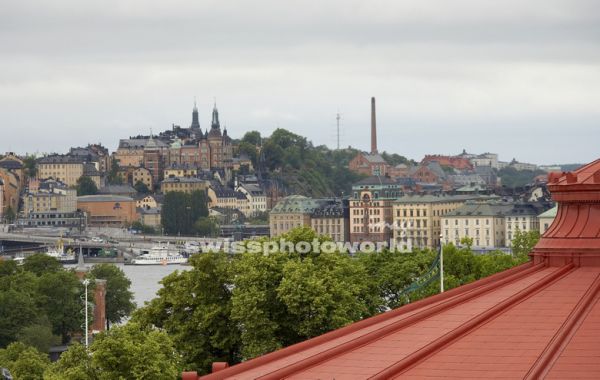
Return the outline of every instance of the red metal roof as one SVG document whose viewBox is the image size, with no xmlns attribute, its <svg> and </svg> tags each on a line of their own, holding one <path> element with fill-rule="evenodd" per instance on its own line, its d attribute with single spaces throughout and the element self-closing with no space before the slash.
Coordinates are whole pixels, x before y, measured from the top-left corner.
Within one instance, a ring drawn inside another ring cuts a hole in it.
<svg viewBox="0 0 600 380">
<path fill-rule="evenodd" d="M 183 373 L 183 379 L 367 379 L 512 378 L 517 379 L 600 378 L 600 183 L 600 159 L 572 173 L 553 174 L 549 176 L 550 189 L 559 204 L 557 218 L 532 253 L 532 261 L 523 265 L 359 322 L 306 341 L 227 368 L 225 363 L 216 364 L 213 374 L 201 377 L 191 372 Z"/>
</svg>

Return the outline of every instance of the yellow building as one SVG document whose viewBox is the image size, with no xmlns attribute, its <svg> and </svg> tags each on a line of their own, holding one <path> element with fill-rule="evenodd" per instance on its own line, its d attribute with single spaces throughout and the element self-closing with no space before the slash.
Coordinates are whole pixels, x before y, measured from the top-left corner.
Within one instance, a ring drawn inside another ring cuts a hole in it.
<svg viewBox="0 0 600 380">
<path fill-rule="evenodd" d="M 17 174 L 10 170 L 0 167 L 0 180 L 2 183 L 2 195 L 1 193 L 2 199 L 0 202 L 1 207 L 0 210 L 0 215 L 4 215 L 8 210 L 9 207 L 15 214 L 19 211 L 18 210 L 21 189 L 20 184 L 21 182 Z"/>
<path fill-rule="evenodd" d="M 0 161 L 0 168 L 14 173 L 18 180 L 20 189 L 24 189 L 26 182 L 26 176 L 24 162 L 17 156 L 13 152 L 8 152 Z"/>
<path fill-rule="evenodd" d="M 136 208 L 147 208 L 145 209 L 153 208 L 157 208 L 159 204 L 157 201 L 155 196 L 151 195 L 147 195 L 139 198 L 136 198 Z"/>
<path fill-rule="evenodd" d="M 208 189 L 209 183 L 208 181 L 196 178 L 168 178 L 164 179 L 161 183 L 161 192 L 165 194 L 171 191 L 178 191 L 188 193 L 198 190 L 205 191 Z"/>
<path fill-rule="evenodd" d="M 68 187 L 63 183 L 52 180 L 39 181 L 34 179 L 29 182 L 29 192 L 23 196 L 23 208 L 17 223 L 22 226 L 46 226 L 77 227 L 81 228 L 85 226 L 86 220 L 85 215 L 77 210 L 77 199 L 76 190 Z"/>
<path fill-rule="evenodd" d="M 77 209 L 77 197 L 76 190 L 61 184 L 54 181 L 45 181 L 51 183 L 42 184 L 42 186 L 35 191 L 31 191 L 27 194 L 23 196 L 23 211 L 25 215 L 32 213 L 41 213 L 50 211 L 63 212 L 75 212 Z"/>
<path fill-rule="evenodd" d="M 161 212 L 160 208 L 143 208 L 138 210 L 138 212 L 140 217 L 139 221 L 144 225 L 152 227 L 157 228 L 161 227 Z"/>
<path fill-rule="evenodd" d="M 513 208 L 512 204 L 496 202 L 480 202 L 470 201 L 442 217 L 442 234 L 444 243 L 453 243 L 459 246 L 461 239 L 466 238 L 473 239 L 473 247 L 478 248 L 485 248 L 490 249 L 506 247 L 505 236 L 505 216 L 510 213 Z"/>
<path fill-rule="evenodd" d="M 87 163 L 80 157 L 64 155 L 54 155 L 40 158 L 37 163 L 38 172 L 37 177 L 40 179 L 46 179 L 51 178 L 64 183 L 68 186 L 76 186 L 79 178 L 84 175 L 89 176 L 99 189 L 101 186 L 101 176 L 95 163 Z"/>
<path fill-rule="evenodd" d="M 84 169 L 84 164 L 79 158 L 59 155 L 45 157 L 38 160 L 37 165 L 38 172 L 37 175 L 39 179 L 46 179 L 51 178 L 64 183 L 68 186 L 76 186 L 78 179 L 83 175 Z"/>
<path fill-rule="evenodd" d="M 153 180 L 151 172 L 147 169 L 143 167 L 135 168 L 132 172 L 132 185 L 134 185 L 139 182 L 143 183 L 147 186 L 149 190 L 153 190 Z"/>
<path fill-rule="evenodd" d="M 393 231 L 393 238 L 396 245 L 399 249 L 420 248 L 435 248 L 439 246 L 441 230 L 441 217 L 462 206 L 466 200 L 474 198 L 474 196 L 457 195 L 453 196 L 449 195 L 407 195 L 399 198 L 394 202 L 393 209 L 394 220 Z"/>
<path fill-rule="evenodd" d="M 164 178 L 188 177 L 197 177 L 198 172 L 198 168 L 185 164 L 173 164 L 164 170 Z"/>
</svg>

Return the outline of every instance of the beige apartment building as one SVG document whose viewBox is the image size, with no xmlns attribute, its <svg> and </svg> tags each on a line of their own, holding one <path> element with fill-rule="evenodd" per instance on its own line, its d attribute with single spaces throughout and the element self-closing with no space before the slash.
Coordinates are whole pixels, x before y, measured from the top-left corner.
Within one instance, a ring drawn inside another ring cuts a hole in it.
<svg viewBox="0 0 600 380">
<path fill-rule="evenodd" d="M 243 193 L 248 200 L 248 211 L 247 216 L 253 216 L 263 212 L 267 212 L 267 198 L 265 193 L 263 189 L 259 186 L 255 184 L 246 184 L 242 183 L 237 186 L 235 190 L 241 193 Z"/>
<path fill-rule="evenodd" d="M 57 188 L 47 191 L 39 191 L 35 193 L 30 193 L 23 196 L 23 200 L 24 204 L 23 211 L 25 215 L 32 213 L 41 213 L 50 211 L 63 212 L 75 212 L 77 209 L 77 197 L 75 189 L 68 188 Z"/>
<path fill-rule="evenodd" d="M 135 138 L 131 139 L 120 139 L 118 149 L 113 155 L 115 156 L 112 158 L 117 160 L 120 167 L 139 167 L 143 165 L 144 161 L 144 154 L 146 146 L 152 141 L 151 145 L 152 145 L 161 152 L 165 152 L 168 150 L 168 146 L 160 140 L 151 138 Z"/>
<path fill-rule="evenodd" d="M 441 217 L 464 205 L 467 200 L 477 198 L 480 196 L 466 195 L 407 195 L 399 198 L 394 202 L 393 207 L 394 224 L 393 227 L 393 238 L 396 245 L 399 249 L 422 248 L 434 248 L 439 247 L 439 243 L 441 232 Z"/>
<path fill-rule="evenodd" d="M 329 237 L 336 242 L 348 242 L 350 238 L 349 219 L 348 221 L 349 211 L 348 203 L 338 199 L 332 199 L 330 200 L 322 200 L 319 206 L 315 208 L 311 215 L 311 226 L 314 231 L 320 235 L 324 235 Z"/>
<path fill-rule="evenodd" d="M 208 189 L 209 183 L 208 181 L 196 178 L 168 178 L 164 179 L 161 183 L 161 192 L 165 194 L 172 191 L 178 191 L 188 193 L 198 190 L 205 191 Z"/>
<path fill-rule="evenodd" d="M 81 157 L 62 155 L 54 155 L 41 158 L 38 160 L 37 165 L 38 172 L 37 177 L 40 179 L 46 179 L 50 178 L 62 182 L 68 186 L 76 186 L 78 181 L 81 176 L 89 176 L 99 189 L 101 186 L 101 177 L 100 173 L 96 167 L 97 163 L 86 163 Z"/>
<path fill-rule="evenodd" d="M 79 158 L 75 157 L 63 156 L 57 155 L 55 156 L 50 156 L 39 159 L 37 164 L 38 174 L 38 178 L 43 179 L 51 178 L 64 183 L 68 186 L 76 186 L 78 179 L 84 174 L 84 164 Z"/>
<path fill-rule="evenodd" d="M 501 248 L 506 247 L 505 234 L 505 218 L 513 210 L 513 204 L 493 201 L 485 202 L 481 202 L 469 201 L 462 206 L 448 213 L 441 218 L 442 226 L 442 233 L 444 244 L 452 243 L 459 246 L 461 239 L 466 237 L 473 239 L 473 246 L 477 248 L 484 248 L 488 249 Z"/>
<path fill-rule="evenodd" d="M 310 227 L 311 225 L 311 215 L 319 203 L 314 199 L 299 195 L 292 195 L 282 199 L 271 211 L 269 216 L 270 232 L 270 237 L 275 237 L 288 232 L 293 228 L 305 226 Z"/>
<path fill-rule="evenodd" d="M 252 206 L 250 198 L 245 193 L 229 188 L 214 184 L 208 188 L 207 192 L 209 200 L 209 208 L 220 208 L 238 210 L 247 217 L 252 215 Z"/>
<path fill-rule="evenodd" d="M 541 212 L 547 208 L 543 205 L 539 203 L 518 203 L 514 205 L 513 209 L 508 212 L 505 218 L 505 243 L 507 247 L 512 247 L 512 241 L 517 231 L 523 232 L 538 231 L 540 230 L 540 224 L 538 216 Z"/>
</svg>

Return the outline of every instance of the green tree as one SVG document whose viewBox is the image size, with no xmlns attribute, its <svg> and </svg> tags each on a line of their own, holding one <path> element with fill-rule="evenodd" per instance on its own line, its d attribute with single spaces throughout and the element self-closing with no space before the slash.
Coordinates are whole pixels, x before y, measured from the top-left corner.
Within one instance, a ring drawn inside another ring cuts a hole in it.
<svg viewBox="0 0 600 380">
<path fill-rule="evenodd" d="M 13 206 L 8 206 L 4 214 L 4 218 L 7 223 L 9 223 L 9 224 L 14 222 L 16 218 L 16 214 L 12 207 Z"/>
<path fill-rule="evenodd" d="M 74 272 L 63 270 L 62 271 L 46 273 L 40 276 L 38 283 L 39 304 L 42 310 L 44 311 L 52 325 L 53 330 L 53 334 L 61 336 L 63 345 L 69 341 L 71 332 L 81 331 L 83 319 L 81 311 L 83 307 L 80 297 L 84 290 L 82 285 Z"/>
<path fill-rule="evenodd" d="M 25 174 L 26 174 L 28 178 L 35 178 L 37 175 L 37 162 L 35 156 L 31 155 L 27 155 L 23 160 L 25 170 Z"/>
<path fill-rule="evenodd" d="M 243 143 L 252 144 L 250 145 L 256 146 L 260 146 L 262 141 L 261 135 L 260 132 L 256 131 L 250 131 L 245 133 L 241 141 Z"/>
<path fill-rule="evenodd" d="M 15 274 L 18 270 L 18 266 L 16 261 L 12 260 L 0 260 L 0 278 L 1 278 L 5 276 L 9 276 Z"/>
<path fill-rule="evenodd" d="M 256 167 L 258 162 L 258 154 L 256 145 L 243 141 L 242 141 L 239 146 L 239 150 L 240 154 L 244 154 L 248 156 L 250 159 L 254 167 Z"/>
<path fill-rule="evenodd" d="M 101 380 L 124 379 L 177 379 L 180 372 L 179 358 L 174 349 L 172 340 L 165 332 L 150 328 L 142 328 L 138 325 L 130 322 L 126 325 L 117 327 L 97 335 L 94 341 L 89 348 L 89 355 L 84 347 L 78 344 L 72 345 L 66 352 L 62 354 L 60 359 L 49 367 L 44 375 L 45 380 Z"/>
<path fill-rule="evenodd" d="M 413 281 L 428 270 L 431 264 L 435 259 L 436 253 L 428 250 L 421 251 L 417 250 L 410 252 L 401 252 L 386 250 L 378 253 L 358 253 L 358 260 L 362 262 L 366 269 L 370 279 L 369 284 L 373 289 L 372 292 L 377 295 L 378 299 L 373 302 L 373 306 L 380 305 L 373 312 L 380 312 L 403 305 L 413 299 L 414 295 L 410 295 L 410 299 L 404 292 L 407 287 L 413 283 Z"/>
<path fill-rule="evenodd" d="M 22 328 L 18 336 L 18 341 L 35 348 L 41 352 L 48 352 L 51 347 L 61 343 L 61 339 L 59 336 L 52 334 L 52 327 L 49 321 L 47 320 L 41 321 L 36 323 Z"/>
<path fill-rule="evenodd" d="M 190 219 L 192 224 L 197 220 L 202 217 L 208 217 L 208 198 L 205 191 L 196 190 L 191 193 L 187 201 L 189 205 Z"/>
<path fill-rule="evenodd" d="M 151 226 L 142 223 L 138 221 L 136 221 L 131 224 L 132 229 L 140 231 L 145 234 L 156 234 L 157 232 L 155 228 Z"/>
<path fill-rule="evenodd" d="M 184 368 L 208 372 L 213 361 L 226 361 L 232 363 L 239 361 L 239 332 L 237 324 L 231 320 L 231 290 L 233 275 L 229 259 L 223 252 L 210 252 L 200 255 L 195 255 L 190 258 L 191 270 L 173 273 L 162 280 L 163 287 L 158 291 L 158 295 L 143 308 L 134 313 L 132 320 L 143 326 L 155 326 L 165 331 L 171 336 L 178 351 L 182 356 Z"/>
<path fill-rule="evenodd" d="M 194 224 L 194 229 L 196 233 L 201 236 L 210 237 L 214 237 L 218 236 L 219 230 L 218 225 L 213 217 L 199 217 Z"/>
<path fill-rule="evenodd" d="M 410 160 L 403 156 L 399 155 L 395 153 L 390 154 L 384 151 L 381 155 L 382 157 L 389 165 L 394 166 L 401 164 L 409 165 L 413 164 L 417 163 L 412 160 Z"/>
<path fill-rule="evenodd" d="M 140 180 L 138 180 L 133 186 L 136 191 L 141 194 L 147 194 L 151 191 L 150 190 L 146 184 Z"/>
<path fill-rule="evenodd" d="M 277 129 L 269 138 L 264 141 L 261 151 L 261 159 L 257 167 L 270 181 L 275 181 L 291 193 L 299 193 L 318 197 L 344 193 L 348 194 L 351 190 L 351 184 L 357 181 L 363 176 L 348 170 L 348 162 L 360 152 L 351 148 L 332 151 L 325 146 L 319 146 L 315 147 L 303 137 L 282 129 Z"/>
<path fill-rule="evenodd" d="M 502 185 L 508 187 L 512 188 L 525 186 L 532 183 L 536 176 L 548 174 L 542 170 L 537 170 L 533 171 L 529 170 L 518 170 L 510 166 L 506 166 L 508 167 L 503 168 L 498 171 L 498 176 L 500 177 Z"/>
<path fill-rule="evenodd" d="M 91 358 L 83 345 L 76 343 L 67 348 L 69 349 L 63 353 L 62 353 L 58 361 L 50 365 L 44 373 L 44 380 L 97 380 L 98 378 L 96 372 L 92 366 Z"/>
<path fill-rule="evenodd" d="M 47 255 L 43 253 L 36 253 L 38 254 L 31 255 L 25 258 L 23 266 L 23 270 L 33 273 L 38 276 L 40 276 L 46 273 L 55 272 L 61 271 L 63 269 L 61 263 L 55 258 Z"/>
<path fill-rule="evenodd" d="M 206 192 L 202 191 L 195 191 L 189 194 L 182 192 L 168 192 L 165 197 L 161 211 L 161 221 L 166 234 L 177 234 L 190 235 L 194 233 L 194 222 L 200 218 L 208 216 L 208 209 Z"/>
<path fill-rule="evenodd" d="M 0 292 L 0 347 L 5 347 L 11 343 L 19 340 L 19 336 L 23 330 L 34 323 L 40 310 L 37 306 L 35 300 L 30 294 L 14 289 L 2 289 Z M 11 281 L 7 278 L 2 278 L 2 281 Z"/>
<path fill-rule="evenodd" d="M 187 227 L 184 220 L 184 216 L 189 212 L 186 207 L 186 194 L 182 192 L 169 192 L 165 194 L 162 208 L 161 209 L 161 223 L 164 228 L 165 233 L 170 234 L 177 234 L 187 230 Z"/>
<path fill-rule="evenodd" d="M 33 348 L 19 342 L 11 343 L 6 349 L 0 349 L 0 367 L 8 368 L 15 379 L 22 380 L 38 380 L 42 379 L 44 372 L 48 367 L 50 363 L 48 356 Z"/>
<path fill-rule="evenodd" d="M 235 273 L 232 302 L 232 317 L 241 326 L 242 358 L 247 359 L 297 342 L 370 315 L 374 308 L 372 304 L 373 296 L 367 280 L 367 272 L 358 260 L 353 260 L 347 254 L 311 252 L 304 254 L 275 251 L 266 255 L 262 252 L 250 251 L 238 255 L 234 268 Z M 314 238 L 324 243 L 327 239 L 318 236 L 309 228 L 297 228 L 280 237 L 291 243 L 307 242 L 312 243 Z"/>
<path fill-rule="evenodd" d="M 39 297 L 37 291 L 38 281 L 38 277 L 30 272 L 24 271 L 20 268 L 14 271 L 3 270 L 0 276 L 0 347 L 5 347 L 12 342 L 17 341 L 22 335 L 24 329 L 34 324 L 39 323 L 45 316 L 38 306 Z"/>
<path fill-rule="evenodd" d="M 126 379 L 177 379 L 180 372 L 179 359 L 175 352 L 172 340 L 165 332 L 150 328 L 142 328 L 138 325 L 130 322 L 126 325 L 114 328 L 97 336 L 90 347 L 92 366 L 96 375 L 99 380 Z"/>
<path fill-rule="evenodd" d="M 124 318 L 128 317 L 135 308 L 133 300 L 133 294 L 130 290 L 131 282 L 120 268 L 113 264 L 96 264 L 90 272 L 91 277 L 95 279 L 102 279 L 106 280 L 106 296 L 105 300 L 106 312 L 106 327 L 109 331 L 111 323 L 120 323 Z"/>
<path fill-rule="evenodd" d="M 96 185 L 92 179 L 88 176 L 81 176 L 77 181 L 77 185 L 76 187 L 78 196 L 90 195 L 94 195 L 98 193 L 98 189 Z"/>
<path fill-rule="evenodd" d="M 107 180 L 109 184 L 114 185 L 120 185 L 124 183 L 123 177 L 120 173 L 120 171 L 119 160 L 113 158 L 111 161 L 111 166 L 107 176 Z"/>
<path fill-rule="evenodd" d="M 370 315 L 368 299 L 368 291 L 366 271 L 361 265 L 357 265 L 349 255 L 334 253 L 323 253 L 310 259 L 294 258 L 285 263 L 282 269 L 282 279 L 277 289 L 277 296 L 284 304 L 295 326 L 295 331 L 298 335 L 300 340 L 315 336 L 340 327 Z"/>
<path fill-rule="evenodd" d="M 521 257 L 527 257 L 528 255 L 539 241 L 540 237 L 539 231 L 535 230 L 529 231 L 521 231 L 517 229 L 513 237 L 512 242 L 512 251 L 514 256 Z"/>
</svg>

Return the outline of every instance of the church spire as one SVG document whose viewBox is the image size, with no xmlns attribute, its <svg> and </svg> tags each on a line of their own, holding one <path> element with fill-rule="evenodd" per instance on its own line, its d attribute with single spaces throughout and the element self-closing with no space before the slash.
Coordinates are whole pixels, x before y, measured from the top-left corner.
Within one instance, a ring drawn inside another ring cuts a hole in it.
<svg viewBox="0 0 600 380">
<path fill-rule="evenodd" d="M 192 116 L 192 123 L 190 127 L 192 129 L 196 130 L 200 130 L 200 127 L 198 114 L 198 110 L 196 102 L 196 98 L 194 98 L 194 104 Z"/>
<path fill-rule="evenodd" d="M 218 112 L 216 104 L 216 99 L 215 101 L 212 116 L 212 123 L 211 125 L 212 129 L 220 129 L 220 125 Z"/>
</svg>

